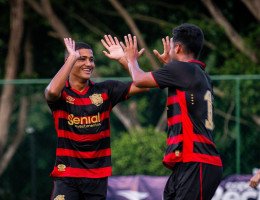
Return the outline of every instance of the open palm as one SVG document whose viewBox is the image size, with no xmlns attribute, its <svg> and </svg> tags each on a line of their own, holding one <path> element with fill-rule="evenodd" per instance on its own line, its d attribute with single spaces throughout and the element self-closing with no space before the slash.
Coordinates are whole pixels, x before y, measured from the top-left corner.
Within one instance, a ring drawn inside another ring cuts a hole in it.
<svg viewBox="0 0 260 200">
<path fill-rule="evenodd" d="M 114 40 L 111 35 L 105 35 L 103 39 L 101 41 L 103 45 L 107 50 L 108 51 L 103 51 L 105 55 L 109 58 L 114 60 L 118 60 L 124 57 L 124 52 L 117 38 L 118 37 L 114 37 Z"/>
<path fill-rule="evenodd" d="M 170 62 L 170 44 L 172 41 L 172 37 L 170 40 L 168 35 L 167 37 L 162 39 L 162 41 L 164 49 L 163 53 L 161 55 L 157 50 L 153 50 L 153 51 L 156 56 L 160 61 L 161 62 L 165 64 L 166 63 Z"/>
<path fill-rule="evenodd" d="M 75 50 L 75 41 L 73 39 L 69 38 L 64 38 L 64 43 L 66 47 L 69 54 L 72 55 L 74 55 L 77 59 L 78 57 L 79 59 L 80 55 L 78 50 Z"/>
</svg>

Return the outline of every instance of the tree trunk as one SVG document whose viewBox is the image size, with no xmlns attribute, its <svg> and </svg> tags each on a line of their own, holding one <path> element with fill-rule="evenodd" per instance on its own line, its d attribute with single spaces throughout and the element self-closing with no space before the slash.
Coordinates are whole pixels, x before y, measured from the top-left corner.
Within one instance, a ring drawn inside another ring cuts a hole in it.
<svg viewBox="0 0 260 200">
<path fill-rule="evenodd" d="M 4 80 L 11 80 L 15 78 L 17 73 L 17 69 L 19 60 L 20 46 L 23 33 L 23 19 L 24 13 L 23 9 L 24 5 L 23 4 L 23 0 L 10 0 L 10 10 L 11 8 L 10 15 L 10 35 L 8 47 L 8 52 L 6 60 L 5 69 L 5 73 Z M 3 87 L 0 104 L 0 123 L 1 121 L 0 128 L 0 158 L 2 154 L 7 142 L 10 120 L 12 109 L 12 101 L 15 89 L 14 85 L 10 84 L 4 84 Z"/>
<path fill-rule="evenodd" d="M 9 163 L 13 157 L 16 151 L 24 137 L 26 122 L 26 118 L 28 106 L 28 99 L 25 97 L 21 97 L 19 109 L 19 116 L 17 133 L 16 133 L 12 142 L 8 145 L 7 149 L 3 154 L 3 155 L 0 160 L 0 178 L 2 174 L 7 167 Z"/>
<path fill-rule="evenodd" d="M 154 69 L 158 69 L 158 65 L 157 63 L 150 52 L 149 49 L 144 40 L 141 33 L 140 32 L 134 21 L 127 11 L 123 8 L 121 4 L 116 0 L 109 0 L 112 5 L 122 17 L 126 22 L 134 35 L 136 35 L 141 48 L 145 48 L 145 53 L 149 60 L 152 68 Z"/>
<path fill-rule="evenodd" d="M 124 109 L 120 104 L 116 106 L 113 108 L 113 112 L 122 123 L 125 127 L 130 134 L 132 129 L 141 129 L 141 125 L 140 124 L 137 120 L 136 111 L 136 102 L 131 102 L 129 107 Z"/>
<path fill-rule="evenodd" d="M 71 34 L 63 23 L 58 17 L 53 10 L 51 4 L 49 0 L 41 0 L 40 3 L 37 2 L 33 0 L 26 0 L 27 3 L 39 14 L 47 19 L 50 25 L 56 33 L 51 35 L 58 38 L 59 38 L 63 44 L 63 38 L 67 37 L 71 37 Z"/>
<path fill-rule="evenodd" d="M 27 96 L 26 91 L 25 91 L 25 95 L 21 97 L 19 106 L 19 110 L 17 130 L 16 134 L 14 134 L 14 137 L 10 144 L 7 146 L 7 150 L 3 153 L 3 155 L 0 160 L 0 177 L 5 170 L 12 159 L 16 151 L 23 139 L 24 138 L 26 126 L 28 109 L 29 105 L 30 98 L 28 97 Z M 33 63 L 32 48 L 32 44 L 30 34 L 28 34 L 25 43 L 24 53 L 25 59 L 25 67 L 24 72 L 26 77 L 28 77 L 32 76 L 33 72 Z M 23 87 L 22 90 L 27 90 L 26 89 L 27 87 Z"/>
<path fill-rule="evenodd" d="M 242 0 L 242 1 L 247 7 L 257 20 L 260 21 L 260 1 L 258 0 Z"/>
<path fill-rule="evenodd" d="M 258 62 L 256 55 L 256 54 L 253 50 L 246 46 L 245 42 L 244 41 L 240 35 L 239 35 L 228 21 L 224 16 L 219 8 L 214 4 L 212 0 L 201 0 L 205 6 L 211 14 L 216 22 L 223 28 L 225 32 L 229 39 L 236 48 L 245 55 L 251 60 L 256 63 L 257 62 Z"/>
</svg>

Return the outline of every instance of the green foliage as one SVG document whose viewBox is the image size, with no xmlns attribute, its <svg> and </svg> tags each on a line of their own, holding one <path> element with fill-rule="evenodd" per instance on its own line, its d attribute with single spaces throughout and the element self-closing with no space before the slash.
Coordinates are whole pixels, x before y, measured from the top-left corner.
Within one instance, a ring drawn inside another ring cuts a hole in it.
<svg viewBox="0 0 260 200">
<path fill-rule="evenodd" d="M 112 152 L 113 174 L 116 175 L 134 175 L 138 174 L 151 175 L 168 175 L 169 171 L 164 167 L 162 163 L 162 159 L 164 154 L 166 134 L 160 132 L 156 132 L 154 127 L 150 126 L 141 130 L 133 130 L 131 133 L 123 132 L 121 138 L 113 139 L 112 144 Z"/>
</svg>

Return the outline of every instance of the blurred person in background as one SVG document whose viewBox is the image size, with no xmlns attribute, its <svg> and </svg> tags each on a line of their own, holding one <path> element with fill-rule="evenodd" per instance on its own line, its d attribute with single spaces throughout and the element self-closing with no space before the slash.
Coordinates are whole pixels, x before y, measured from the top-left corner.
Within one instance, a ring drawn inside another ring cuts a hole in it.
<svg viewBox="0 0 260 200">
<path fill-rule="evenodd" d="M 162 40 L 164 48 L 164 52 L 160 55 L 157 50 L 153 50 L 155 54 L 165 65 L 159 69 L 151 72 L 145 72 L 140 68 L 138 63 L 137 38 L 130 35 L 124 37 L 125 41 L 120 43 L 124 50 L 128 65 L 127 71 L 129 71 L 134 83 L 138 87 L 159 88 L 161 89 L 168 88 L 167 109 L 167 121 L 168 125 L 167 142 L 167 147 L 162 164 L 173 171 L 166 184 L 164 191 L 164 200 L 210 200 L 213 196 L 222 178 L 222 162 L 213 139 L 212 134 L 214 126 L 213 121 L 213 91 L 211 81 L 205 70 L 206 65 L 197 59 L 203 46 L 204 34 L 200 28 L 192 24 L 183 24 L 173 29 L 173 38 L 166 37 Z"/>
<path fill-rule="evenodd" d="M 110 137 L 110 114 L 114 106 L 118 103 L 129 98 L 130 96 L 148 90 L 138 88 L 131 82 L 126 83 L 118 81 L 112 80 L 96 83 L 90 80 L 92 74 L 95 67 L 95 61 L 92 48 L 88 44 L 81 42 L 76 42 L 70 38 L 65 38 L 64 41 L 67 51 L 64 64 L 50 82 L 45 91 L 45 98 L 52 112 L 57 138 L 56 159 L 54 168 L 51 174 L 54 180 L 53 191 L 51 197 L 52 200 L 106 200 L 108 177 L 112 174 L 111 160 Z M 110 36 L 105 36 L 102 44 L 114 43 L 108 47 L 106 54 L 109 58 L 116 60 L 123 65 L 127 65 L 122 48 L 119 43 L 115 44 L 114 39 Z"/>
<path fill-rule="evenodd" d="M 249 183 L 250 187 L 255 188 L 257 187 L 260 181 L 260 170 L 258 170 L 254 176 L 250 179 Z"/>
</svg>

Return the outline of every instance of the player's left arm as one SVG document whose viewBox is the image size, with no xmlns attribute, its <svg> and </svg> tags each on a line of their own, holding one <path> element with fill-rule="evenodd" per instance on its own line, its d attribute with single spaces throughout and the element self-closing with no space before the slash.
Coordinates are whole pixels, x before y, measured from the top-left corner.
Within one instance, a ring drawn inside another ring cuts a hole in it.
<svg viewBox="0 0 260 200">
<path fill-rule="evenodd" d="M 139 93 L 147 92 L 151 89 L 147 88 L 141 88 L 137 87 L 132 83 L 131 85 L 127 96 L 129 96 L 129 97 Z"/>
</svg>

